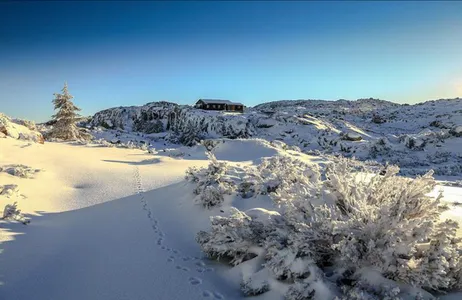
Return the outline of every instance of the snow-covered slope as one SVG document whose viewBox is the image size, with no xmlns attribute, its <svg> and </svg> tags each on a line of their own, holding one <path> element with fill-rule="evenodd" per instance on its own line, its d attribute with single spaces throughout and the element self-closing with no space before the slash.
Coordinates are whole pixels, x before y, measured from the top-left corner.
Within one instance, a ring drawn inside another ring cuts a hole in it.
<svg viewBox="0 0 462 300">
<path fill-rule="evenodd" d="M 374 99 L 360 99 L 356 101 L 340 100 L 336 101 L 306 100 L 269 102 L 247 109 L 244 114 L 200 110 L 187 106 L 182 106 L 167 102 L 150 103 L 139 107 L 122 107 L 109 109 L 99 112 L 86 124 L 90 127 L 101 127 L 119 130 L 118 134 L 138 132 L 148 138 L 163 139 L 173 142 L 181 142 L 193 140 L 221 138 L 261 138 L 269 141 L 280 140 L 289 145 L 298 146 L 304 151 L 318 151 L 329 154 L 340 154 L 366 160 L 371 159 L 400 165 L 403 173 L 414 175 L 423 173 L 432 168 L 435 169 L 436 175 L 462 175 L 462 99 L 455 99 L 430 101 L 413 105 L 401 105 L 386 101 Z"/>
</svg>

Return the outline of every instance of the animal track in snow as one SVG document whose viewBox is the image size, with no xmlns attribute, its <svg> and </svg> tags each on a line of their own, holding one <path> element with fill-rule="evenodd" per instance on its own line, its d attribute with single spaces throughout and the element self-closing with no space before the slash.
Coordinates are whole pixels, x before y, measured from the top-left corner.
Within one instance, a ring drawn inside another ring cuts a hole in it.
<svg viewBox="0 0 462 300">
<path fill-rule="evenodd" d="M 202 296 L 208 298 L 213 296 L 212 292 L 211 292 L 207 290 L 205 290 L 204 292 L 203 290 Z"/>
<path fill-rule="evenodd" d="M 221 294 L 217 292 L 213 292 L 213 295 L 215 299 L 219 299 L 220 300 L 224 299 L 224 296 Z"/>
<path fill-rule="evenodd" d="M 200 267 L 204 267 L 207 265 L 202 261 L 197 262 L 195 265 Z"/>
<path fill-rule="evenodd" d="M 202 296 L 205 298 L 209 298 L 213 297 L 215 299 L 219 300 L 223 300 L 226 298 L 223 295 L 217 292 L 213 292 L 206 290 L 205 289 L 202 293 Z"/>
<path fill-rule="evenodd" d="M 178 265 L 177 264 L 176 269 L 181 270 L 187 272 L 191 271 L 190 270 L 189 268 Z"/>
<path fill-rule="evenodd" d="M 192 285 L 198 285 L 202 283 L 202 280 L 200 278 L 194 277 L 190 277 L 189 279 L 189 283 Z"/>
</svg>

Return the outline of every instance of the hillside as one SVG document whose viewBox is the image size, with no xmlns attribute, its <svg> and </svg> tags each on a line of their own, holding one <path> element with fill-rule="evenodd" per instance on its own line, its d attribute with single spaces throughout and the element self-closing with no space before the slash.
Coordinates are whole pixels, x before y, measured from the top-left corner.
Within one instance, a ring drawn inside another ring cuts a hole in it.
<svg viewBox="0 0 462 300">
<path fill-rule="evenodd" d="M 262 138 L 270 141 L 279 140 L 291 146 L 297 146 L 303 151 L 356 157 L 362 160 L 376 160 L 382 163 L 388 162 L 402 166 L 401 172 L 412 175 L 421 174 L 432 168 L 436 175 L 462 175 L 462 140 L 461 136 L 462 124 L 462 99 L 449 99 L 425 102 L 413 105 L 401 105 L 382 100 L 372 99 L 360 99 L 356 101 L 339 100 L 335 101 L 309 100 L 281 101 L 265 103 L 246 110 L 244 114 L 199 110 L 188 106 L 165 102 L 155 102 L 140 106 L 112 108 L 96 113 L 85 126 L 93 129 L 95 136 L 107 139 L 119 139 L 125 135 L 134 141 L 141 140 L 146 144 L 160 139 L 173 143 L 182 143 L 188 145 L 203 139 L 228 138 Z M 142 137 L 132 137 L 133 132 Z"/>
</svg>

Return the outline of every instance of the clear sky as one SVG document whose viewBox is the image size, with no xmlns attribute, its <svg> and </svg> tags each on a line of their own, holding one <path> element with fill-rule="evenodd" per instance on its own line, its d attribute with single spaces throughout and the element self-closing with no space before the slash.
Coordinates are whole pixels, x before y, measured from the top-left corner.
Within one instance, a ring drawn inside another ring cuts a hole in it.
<svg viewBox="0 0 462 300">
<path fill-rule="evenodd" d="M 65 80 L 77 106 L 82 107 L 82 114 L 88 115 L 105 108 L 124 105 L 138 105 L 153 101 L 165 100 L 185 104 L 193 104 L 197 98 L 219 98 L 241 101 L 250 106 L 267 101 L 286 99 L 351 99 L 374 97 L 402 103 L 412 103 L 424 100 L 462 96 L 462 2 L 421 1 L 409 2 L 394 1 L 318 2 L 309 1 L 281 2 L 272 1 L 200 2 L 153 2 L 65 1 L 38 2 L 0 1 L 0 111 L 12 116 L 44 121 L 53 114 L 52 100 L 54 92 L 59 92 Z"/>
</svg>

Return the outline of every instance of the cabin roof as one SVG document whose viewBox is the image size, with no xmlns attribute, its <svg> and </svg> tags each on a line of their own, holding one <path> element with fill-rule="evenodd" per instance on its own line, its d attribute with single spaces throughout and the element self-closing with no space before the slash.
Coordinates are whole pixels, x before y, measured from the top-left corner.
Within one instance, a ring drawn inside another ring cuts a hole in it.
<svg viewBox="0 0 462 300">
<path fill-rule="evenodd" d="M 241 103 L 237 102 L 233 102 L 229 100 L 211 99 L 200 99 L 197 101 L 201 101 L 205 103 L 206 104 L 220 104 L 237 105 L 244 105 Z"/>
</svg>

